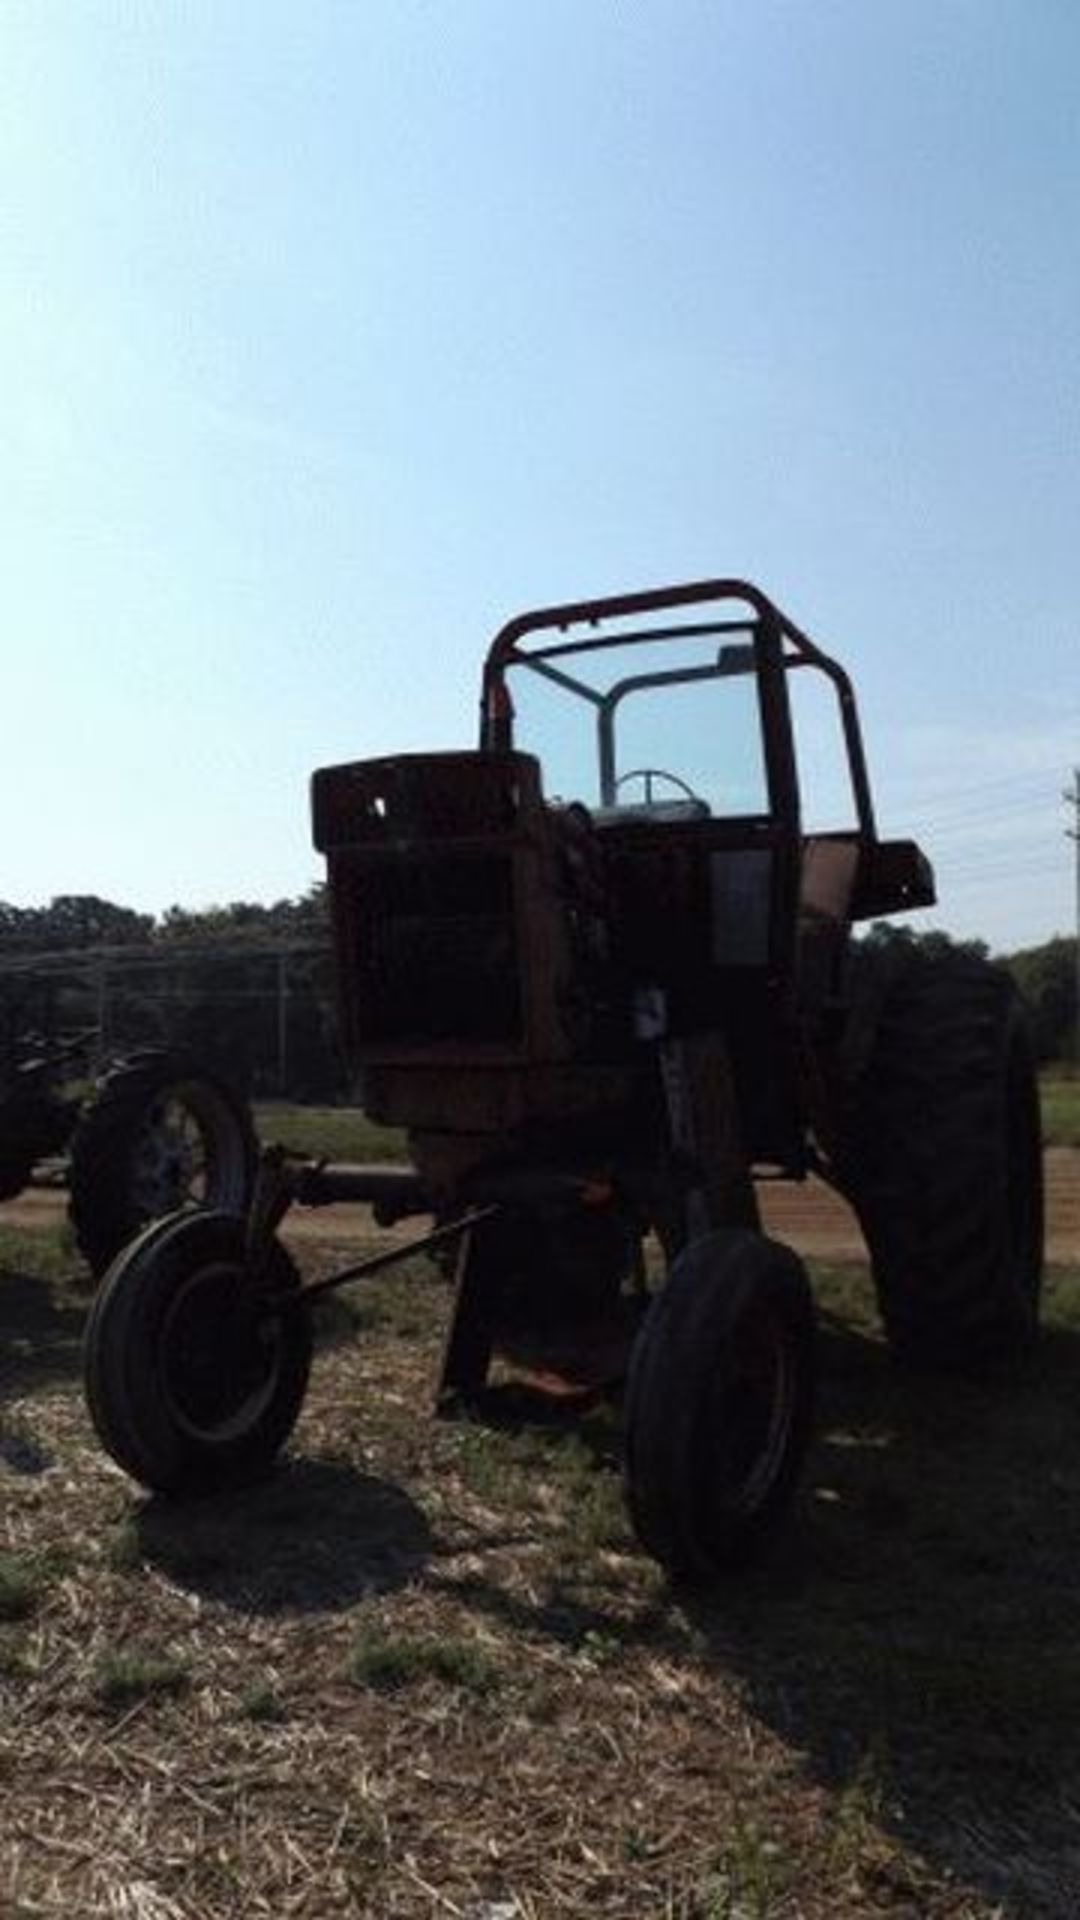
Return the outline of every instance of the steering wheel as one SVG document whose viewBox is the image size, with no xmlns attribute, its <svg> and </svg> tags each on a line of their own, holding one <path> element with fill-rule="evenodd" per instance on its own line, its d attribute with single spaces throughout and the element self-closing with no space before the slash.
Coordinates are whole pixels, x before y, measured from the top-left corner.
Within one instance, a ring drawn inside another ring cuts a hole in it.
<svg viewBox="0 0 1080 1920">
<path fill-rule="evenodd" d="M 673 786 L 683 798 L 700 804 L 700 798 L 681 777 L 662 769 L 648 767 L 630 770 L 617 779 L 614 790 L 616 796 L 627 783 L 637 780 L 643 783 L 644 789 L 643 804 L 652 805 L 654 799 L 653 786 L 654 782 L 661 781 Z"/>
</svg>

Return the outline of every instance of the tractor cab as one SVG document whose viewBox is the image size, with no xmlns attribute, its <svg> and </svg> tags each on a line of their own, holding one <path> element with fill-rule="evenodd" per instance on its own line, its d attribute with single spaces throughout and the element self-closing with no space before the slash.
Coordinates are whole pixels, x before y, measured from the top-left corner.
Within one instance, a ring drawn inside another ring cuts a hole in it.
<svg viewBox="0 0 1080 1920">
<path fill-rule="evenodd" d="M 491 645 L 485 669 L 480 746 L 493 754 L 527 747 L 541 761 L 549 806 L 572 806 L 596 843 L 608 896 L 610 944 L 639 1004 L 676 1034 L 722 1031 L 735 1068 L 744 1135 L 751 1157 L 799 1168 L 802 1119 L 797 1085 L 800 1023 L 822 1019 L 840 996 L 851 921 L 934 902 L 931 868 L 914 843 L 878 840 L 853 692 L 846 673 L 747 582 L 724 581 L 533 613 L 511 622 Z M 834 824 L 805 831 L 792 684 L 796 676 L 828 697 L 813 708 L 809 750 Z M 822 779 L 823 723 L 833 720 L 832 761 Z"/>
</svg>

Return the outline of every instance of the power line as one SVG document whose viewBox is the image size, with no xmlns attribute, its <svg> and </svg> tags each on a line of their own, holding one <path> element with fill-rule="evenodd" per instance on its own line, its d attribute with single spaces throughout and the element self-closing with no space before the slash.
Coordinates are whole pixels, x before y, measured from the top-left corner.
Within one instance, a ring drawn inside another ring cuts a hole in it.
<svg viewBox="0 0 1080 1920">
<path fill-rule="evenodd" d="M 1045 865 L 1051 862 L 1045 832 L 1026 831 L 1013 834 L 984 834 L 963 836 L 928 835 L 920 833 L 915 836 L 932 861 L 947 861 L 952 865 L 1000 865 L 1005 868 L 1038 864 L 1040 857 Z M 1052 863 L 1061 867 L 1061 858 L 1058 853 Z"/>
<path fill-rule="evenodd" d="M 963 784 L 929 786 L 919 783 L 912 792 L 912 803 L 934 805 L 940 803 L 946 805 L 954 801 L 978 800 L 990 795 L 1029 789 L 1036 793 L 1045 793 L 1045 775 L 1041 767 L 1034 767 L 1021 771 Z M 890 785 L 890 796 L 895 795 L 900 782 Z M 910 775 L 903 780 L 905 785 L 910 784 Z"/>
<path fill-rule="evenodd" d="M 1060 852 L 1047 843 L 1045 833 L 1027 832 L 1013 836 L 988 835 L 960 840 L 928 837 L 920 841 L 932 863 L 947 865 L 952 869 L 982 870 L 988 867 L 1006 872 L 1024 870 L 1061 871 L 1064 865 Z"/>
<path fill-rule="evenodd" d="M 926 831 L 967 830 L 973 826 L 977 831 L 981 822 L 1029 821 L 1036 832 L 1044 827 L 1046 814 L 1053 802 L 1045 792 L 1039 799 L 1034 796 L 1023 802 L 999 802 L 991 805 L 956 809 L 914 807 L 903 811 L 903 818 L 908 825 L 919 825 Z M 902 810 L 890 809 L 891 813 L 899 817 Z"/>
<path fill-rule="evenodd" d="M 953 874 L 1007 878 L 1038 874 L 1044 877 L 1062 874 L 1063 864 L 1060 855 L 1052 856 L 1043 849 L 1037 857 L 1023 857 L 1023 849 L 1010 856 L 990 849 L 983 849 L 979 858 L 971 858 L 961 849 L 940 850 L 930 849 L 929 853 L 932 865 Z"/>
</svg>

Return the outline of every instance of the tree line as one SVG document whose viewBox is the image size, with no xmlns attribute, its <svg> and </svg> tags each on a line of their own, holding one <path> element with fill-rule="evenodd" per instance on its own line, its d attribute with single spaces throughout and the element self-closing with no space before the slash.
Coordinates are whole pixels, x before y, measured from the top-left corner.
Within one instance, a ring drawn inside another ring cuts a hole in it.
<svg viewBox="0 0 1080 1920">
<path fill-rule="evenodd" d="M 319 882 L 298 899 L 282 899 L 270 905 L 242 902 L 195 911 L 173 905 L 160 918 L 115 904 L 94 895 L 59 895 L 46 906 L 19 907 L 0 901 L 0 956 L 115 946 L 167 946 L 178 943 L 263 943 L 308 937 L 325 938 L 328 927 L 325 886 Z"/>
</svg>

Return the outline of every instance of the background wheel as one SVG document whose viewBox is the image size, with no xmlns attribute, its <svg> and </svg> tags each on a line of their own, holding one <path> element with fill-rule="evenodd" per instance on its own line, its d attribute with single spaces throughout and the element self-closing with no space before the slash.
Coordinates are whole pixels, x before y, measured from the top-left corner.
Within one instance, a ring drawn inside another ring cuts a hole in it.
<svg viewBox="0 0 1080 1920">
<path fill-rule="evenodd" d="M 247 1106 L 224 1081 L 207 1072 L 193 1055 L 171 1050 L 140 1053 L 116 1065 L 103 1079 L 93 1100 L 84 1109 L 71 1142 L 69 1168 L 69 1212 L 78 1246 L 93 1272 L 100 1276 L 114 1255 L 149 1222 L 190 1206 L 242 1213 L 249 1201 L 257 1158 L 257 1142 Z"/>
<path fill-rule="evenodd" d="M 93 1304 L 85 1333 L 84 1376 L 88 1407 L 101 1444 L 122 1467 L 149 1489 L 169 1493 L 205 1490 L 251 1477 L 267 1469 L 292 1429 L 304 1398 L 311 1360 L 311 1321 L 304 1303 L 288 1298 L 299 1289 L 299 1274 L 281 1244 L 273 1240 L 265 1263 L 256 1275 L 245 1267 L 245 1222 L 221 1212 L 194 1211 L 157 1222 L 116 1258 Z"/>
<path fill-rule="evenodd" d="M 880 1309 L 891 1344 L 908 1358 L 936 1364 L 973 1364 L 998 1357 L 1030 1342 L 1037 1329 L 1042 1270 L 1043 1220 L 1041 1136 L 1038 1088 L 1022 1005 L 1009 977 L 986 961 L 962 953 L 928 956 L 916 953 L 887 979 L 868 1059 L 850 1098 L 838 1155 L 839 1181 L 857 1211 L 870 1249 Z M 875 954 L 863 954 L 858 964 L 867 972 L 866 991 L 875 993 Z"/>
<path fill-rule="evenodd" d="M 696 1239 L 677 1257 L 640 1330 L 632 1357 L 625 1404 L 627 1496 L 634 1526 L 644 1546 L 675 1576 L 705 1581 L 740 1564 L 757 1548 L 786 1507 L 793 1492 L 812 1426 L 815 1364 L 813 1303 L 802 1264 L 791 1250 L 750 1231 L 729 1228 Z"/>
</svg>

